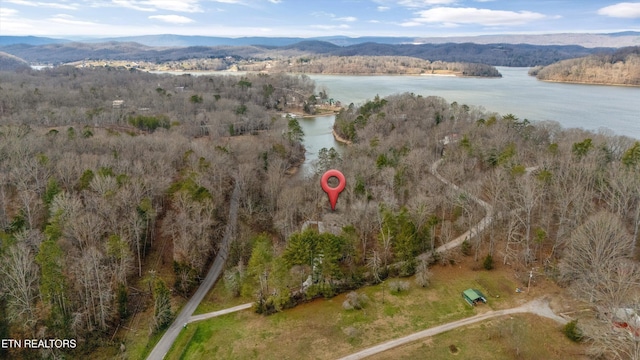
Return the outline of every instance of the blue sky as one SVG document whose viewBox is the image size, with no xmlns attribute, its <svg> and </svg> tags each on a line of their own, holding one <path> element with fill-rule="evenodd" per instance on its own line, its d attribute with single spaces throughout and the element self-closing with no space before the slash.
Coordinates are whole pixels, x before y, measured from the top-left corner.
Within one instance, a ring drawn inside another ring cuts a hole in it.
<svg viewBox="0 0 640 360">
<path fill-rule="evenodd" d="M 596 33 L 632 30 L 640 30 L 640 2 L 628 2 L 597 0 L 544 0 L 530 1 L 508 0 L 311 0 L 47 0 L 0 0 L 0 35 L 29 35 L 59 37 L 100 37 L 163 34 L 222 36 L 226 37 L 261 36 L 309 37 L 330 35 L 363 36 L 410 36 L 417 37 L 498 34 L 535 34 L 565 32 L 587 32 Z"/>
</svg>

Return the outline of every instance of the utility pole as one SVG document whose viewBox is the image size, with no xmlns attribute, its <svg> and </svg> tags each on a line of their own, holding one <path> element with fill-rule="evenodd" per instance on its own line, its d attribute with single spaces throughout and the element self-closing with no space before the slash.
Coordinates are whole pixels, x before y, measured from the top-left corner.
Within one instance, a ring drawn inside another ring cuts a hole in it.
<svg viewBox="0 0 640 360">
<path fill-rule="evenodd" d="M 533 268 L 530 272 L 529 276 L 528 287 L 527 291 L 529 294 L 530 290 L 531 280 L 532 280 L 533 276 Z"/>
</svg>

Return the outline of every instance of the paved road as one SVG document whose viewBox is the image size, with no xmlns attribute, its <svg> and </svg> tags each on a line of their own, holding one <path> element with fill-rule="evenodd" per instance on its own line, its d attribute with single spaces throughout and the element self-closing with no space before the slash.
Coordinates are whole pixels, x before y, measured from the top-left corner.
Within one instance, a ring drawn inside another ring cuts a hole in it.
<svg viewBox="0 0 640 360">
<path fill-rule="evenodd" d="M 443 159 L 439 159 L 431 165 L 431 173 L 439 180 L 459 192 L 463 193 L 472 199 L 484 208 L 485 212 L 485 217 L 470 229 L 455 239 L 447 243 L 442 245 L 436 249 L 436 252 L 445 252 L 461 245 L 466 239 L 470 239 L 478 234 L 491 224 L 494 218 L 493 211 L 493 207 L 488 203 L 470 193 L 454 184 L 439 174 L 437 171 L 438 166 L 442 163 Z"/>
<path fill-rule="evenodd" d="M 230 202 L 229 216 L 224 235 L 217 255 L 210 269 L 205 278 L 190 300 L 184 306 L 174 321 L 146 359 L 155 360 L 163 359 L 166 354 L 170 349 L 185 324 L 189 322 L 193 313 L 202 300 L 213 286 L 223 270 L 232 239 L 235 232 L 239 204 L 240 188 L 239 182 L 236 179 Z"/>
<path fill-rule="evenodd" d="M 544 317 L 550 318 L 565 325 L 568 321 L 552 312 L 547 301 L 542 299 L 537 299 L 518 307 L 509 309 L 493 311 L 441 325 L 417 332 L 404 337 L 379 344 L 342 358 L 339 360 L 352 360 L 361 359 L 418 340 L 429 337 L 463 326 L 465 326 L 492 318 L 511 314 L 522 313 L 532 313 Z"/>
<path fill-rule="evenodd" d="M 211 318 L 216 317 L 227 314 L 244 310 L 252 308 L 255 303 L 248 303 L 229 308 L 204 314 L 194 315 L 189 318 L 188 323 L 190 323 L 208 319 Z"/>
</svg>

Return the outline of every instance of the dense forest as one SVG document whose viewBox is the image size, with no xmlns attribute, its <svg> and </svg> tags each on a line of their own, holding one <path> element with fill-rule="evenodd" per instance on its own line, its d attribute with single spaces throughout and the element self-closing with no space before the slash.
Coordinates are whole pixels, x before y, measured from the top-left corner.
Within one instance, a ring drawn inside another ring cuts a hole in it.
<svg viewBox="0 0 640 360">
<path fill-rule="evenodd" d="M 602 54 L 592 55 L 575 59 L 564 60 L 556 63 L 541 67 L 534 68 L 530 71 L 530 75 L 536 76 L 540 80 L 552 81 L 596 84 L 640 86 L 640 47 L 628 47 L 617 50 L 614 54 Z"/>
<path fill-rule="evenodd" d="M 217 249 L 227 219 L 229 195 L 235 184 L 241 184 L 242 202 L 256 230 L 270 229 L 269 211 L 275 207 L 277 198 L 270 193 L 279 190 L 287 171 L 304 159 L 300 128 L 295 119 L 282 117 L 275 110 L 302 110 L 305 97 L 313 95 L 314 84 L 306 77 L 276 76 L 217 77 L 163 76 L 118 69 L 81 70 L 69 66 L 47 70 L 0 74 L 0 290 L 0 333 L 3 338 L 75 338 L 79 346 L 74 350 L 45 349 L 10 353 L 14 356 L 53 358 L 75 351 L 75 357 L 94 348 L 107 345 L 115 330 L 134 314 L 152 309 L 151 334 L 165 327 L 172 317 L 170 298 L 190 295 Z"/>
<path fill-rule="evenodd" d="M 640 215 L 640 141 L 628 137 L 563 128 L 554 122 L 532 123 L 513 114 L 499 114 L 436 97 L 399 94 L 345 107 L 336 118 L 335 133 L 353 143 L 342 151 L 321 149 L 315 173 L 307 177 L 287 175 L 303 157 L 304 134 L 295 118 L 280 116 L 280 112 L 302 111 L 327 95 L 324 90 L 316 94 L 313 82 L 303 75 L 167 76 L 114 68 L 82 69 L 64 67 L 45 70 L 0 73 L 0 328 L 2 338 L 69 337 L 78 338 L 77 356 L 101 347 L 122 351 L 117 329 L 139 312 L 150 313 L 149 335 L 163 330 L 176 310 L 171 301 L 191 295 L 216 252 L 227 221 L 231 190 L 239 186 L 239 212 L 223 282 L 229 293 L 254 297 L 256 312 L 272 313 L 321 296 L 327 297 L 390 277 L 416 274 L 428 284 L 430 264 L 452 265 L 467 255 L 480 265 L 488 258 L 511 268 L 524 284 L 534 266 L 537 274 L 555 280 L 593 308 L 598 316 L 579 324 L 595 355 L 627 357 L 640 355 L 638 340 L 612 329 L 612 309 L 640 309 L 638 247 Z M 444 184 L 430 173 L 437 164 L 437 173 L 493 206 L 493 220 L 488 229 L 448 252 L 436 254 L 433 250 L 469 230 L 486 215 L 486 209 L 471 197 Z M 336 212 L 331 212 L 319 184 L 320 173 L 336 167 L 347 176 Z M 12 350 L 11 355 L 56 358 L 61 352 L 50 349 L 31 354 Z M 310 225 L 319 220 L 329 232 Z"/>
</svg>

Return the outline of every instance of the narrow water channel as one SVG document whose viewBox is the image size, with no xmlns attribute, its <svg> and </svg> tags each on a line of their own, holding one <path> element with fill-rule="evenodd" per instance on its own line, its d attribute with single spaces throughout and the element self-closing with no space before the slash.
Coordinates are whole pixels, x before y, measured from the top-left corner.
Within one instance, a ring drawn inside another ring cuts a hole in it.
<svg viewBox="0 0 640 360">
<path fill-rule="evenodd" d="M 328 116 L 309 117 L 299 118 L 298 120 L 304 132 L 304 137 L 303 144 L 306 150 L 305 155 L 305 160 L 300 169 L 298 176 L 308 177 L 313 175 L 315 169 L 314 164 L 316 163 L 320 149 L 324 148 L 328 149 L 332 147 L 341 152 L 343 145 L 335 140 L 332 133 L 332 129 L 335 119 L 333 114 Z"/>
</svg>

